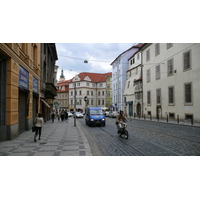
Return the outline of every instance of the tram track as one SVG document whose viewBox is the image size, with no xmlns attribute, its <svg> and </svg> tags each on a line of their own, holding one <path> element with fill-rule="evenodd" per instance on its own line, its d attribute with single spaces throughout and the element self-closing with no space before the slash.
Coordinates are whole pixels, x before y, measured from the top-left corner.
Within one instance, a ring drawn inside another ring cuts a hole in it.
<svg viewBox="0 0 200 200">
<path fill-rule="evenodd" d="M 129 148 L 130 148 L 135 151 L 138 155 L 143 156 L 150 156 L 146 153 L 142 152 L 138 150 L 128 143 L 128 141 L 121 138 L 119 138 L 120 141 L 125 144 L 129 146 Z M 167 151 L 177 155 L 177 156 L 181 156 L 183 155 L 179 154 L 178 153 L 171 150 L 170 149 L 163 146 L 157 144 L 153 142 L 151 142 L 147 140 L 146 140 L 143 138 L 139 138 L 148 143 L 150 143 L 159 147 L 166 150 Z M 103 129 L 104 128 L 98 127 L 106 133 L 113 137 L 110 133 Z M 136 137 L 135 135 L 134 137 Z"/>
</svg>

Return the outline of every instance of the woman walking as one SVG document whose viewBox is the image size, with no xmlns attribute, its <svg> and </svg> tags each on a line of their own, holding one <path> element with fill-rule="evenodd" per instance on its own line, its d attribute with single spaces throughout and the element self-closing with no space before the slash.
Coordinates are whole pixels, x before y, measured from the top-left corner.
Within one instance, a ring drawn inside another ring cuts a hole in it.
<svg viewBox="0 0 200 200">
<path fill-rule="evenodd" d="M 42 114 L 40 113 L 39 112 L 38 117 L 36 117 L 34 121 L 35 125 L 35 131 L 34 140 L 36 143 L 36 138 L 39 132 L 39 141 L 41 138 L 41 134 L 42 126 L 44 123 L 44 119 L 42 118 Z"/>
</svg>

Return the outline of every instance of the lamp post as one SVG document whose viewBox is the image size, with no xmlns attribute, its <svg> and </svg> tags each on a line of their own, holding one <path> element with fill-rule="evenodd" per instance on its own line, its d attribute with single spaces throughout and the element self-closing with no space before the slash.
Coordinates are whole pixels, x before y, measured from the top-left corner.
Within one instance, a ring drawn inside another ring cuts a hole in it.
<svg viewBox="0 0 200 200">
<path fill-rule="evenodd" d="M 85 105 L 85 114 L 86 112 L 87 104 L 88 100 L 87 96 L 84 97 Z"/>
<path fill-rule="evenodd" d="M 76 81 L 74 84 L 74 126 L 76 126 Z"/>
</svg>

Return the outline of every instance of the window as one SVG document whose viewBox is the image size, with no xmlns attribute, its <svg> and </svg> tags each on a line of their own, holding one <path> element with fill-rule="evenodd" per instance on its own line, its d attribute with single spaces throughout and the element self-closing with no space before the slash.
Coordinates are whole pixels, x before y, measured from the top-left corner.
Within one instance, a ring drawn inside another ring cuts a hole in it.
<svg viewBox="0 0 200 200">
<path fill-rule="evenodd" d="M 167 43 L 167 49 L 171 48 L 172 46 L 173 48 L 173 43 Z"/>
<path fill-rule="evenodd" d="M 71 105 L 73 105 L 73 100 L 71 100 Z"/>
<path fill-rule="evenodd" d="M 100 90 L 98 93 L 98 96 L 102 96 L 100 94 Z"/>
<path fill-rule="evenodd" d="M 135 62 L 135 58 L 132 59 L 132 64 L 136 63 Z"/>
<path fill-rule="evenodd" d="M 99 86 L 102 87 L 102 83 L 100 83 Z"/>
<path fill-rule="evenodd" d="M 157 88 L 156 93 L 157 104 L 161 104 L 161 89 L 158 89 Z"/>
<path fill-rule="evenodd" d="M 160 53 L 160 45 L 161 44 L 157 43 L 155 45 L 155 56 L 159 55 Z"/>
<path fill-rule="evenodd" d="M 156 66 L 156 80 L 159 80 L 160 78 L 160 65 Z"/>
<path fill-rule="evenodd" d="M 102 91 L 102 96 L 104 96 L 104 91 Z"/>
<path fill-rule="evenodd" d="M 174 119 L 175 119 L 175 114 L 173 113 L 169 113 L 169 118 Z"/>
<path fill-rule="evenodd" d="M 71 91 L 71 96 L 73 96 L 73 91 Z"/>
<path fill-rule="evenodd" d="M 80 89 L 79 93 L 80 97 L 82 95 L 82 91 Z"/>
<path fill-rule="evenodd" d="M 129 88 L 130 82 L 129 80 L 128 83 L 127 88 Z"/>
<path fill-rule="evenodd" d="M 98 105 L 100 105 L 100 100 L 98 100 Z"/>
<path fill-rule="evenodd" d="M 173 74 L 173 59 L 171 59 L 167 61 L 168 71 L 168 76 L 174 75 Z"/>
<path fill-rule="evenodd" d="M 89 83 L 87 81 L 86 86 L 89 86 Z"/>
<path fill-rule="evenodd" d="M 93 91 L 91 91 L 91 96 L 93 96 Z"/>
<path fill-rule="evenodd" d="M 151 69 L 147 70 L 147 82 L 150 82 L 150 70 Z"/>
<path fill-rule="evenodd" d="M 147 104 L 150 105 L 151 103 L 151 91 L 147 91 Z"/>
<path fill-rule="evenodd" d="M 104 100 L 102 100 L 102 105 L 104 105 Z"/>
<path fill-rule="evenodd" d="M 174 87 L 172 86 L 173 87 L 169 87 L 168 90 L 169 104 L 174 104 Z"/>
<path fill-rule="evenodd" d="M 187 104 L 190 103 L 188 104 L 192 103 L 192 84 L 191 83 L 187 83 L 186 85 L 185 83 L 185 103 Z"/>
<path fill-rule="evenodd" d="M 189 52 L 186 52 L 183 54 L 184 58 L 184 71 L 187 70 L 191 69 L 191 51 L 187 51 Z"/>
<path fill-rule="evenodd" d="M 150 49 L 146 51 L 146 61 L 147 63 L 150 59 Z"/>
<path fill-rule="evenodd" d="M 185 118 L 186 120 L 190 120 L 193 119 L 193 114 L 185 114 Z"/>
<path fill-rule="evenodd" d="M 89 91 L 87 91 L 87 95 L 89 95 Z"/>
<path fill-rule="evenodd" d="M 82 100 L 79 100 L 79 105 L 82 105 Z"/>
</svg>

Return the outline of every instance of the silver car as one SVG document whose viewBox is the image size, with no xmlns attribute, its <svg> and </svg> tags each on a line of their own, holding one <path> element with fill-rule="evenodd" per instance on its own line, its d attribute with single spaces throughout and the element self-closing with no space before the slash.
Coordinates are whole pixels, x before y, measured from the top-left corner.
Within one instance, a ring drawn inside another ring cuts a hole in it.
<svg viewBox="0 0 200 200">
<path fill-rule="evenodd" d="M 112 118 L 116 118 L 117 114 L 118 115 L 120 114 L 116 111 L 112 111 L 110 112 L 109 113 L 109 117 Z"/>
<path fill-rule="evenodd" d="M 75 113 L 76 117 L 77 118 L 83 118 L 83 114 L 79 112 L 77 112 Z"/>
</svg>

